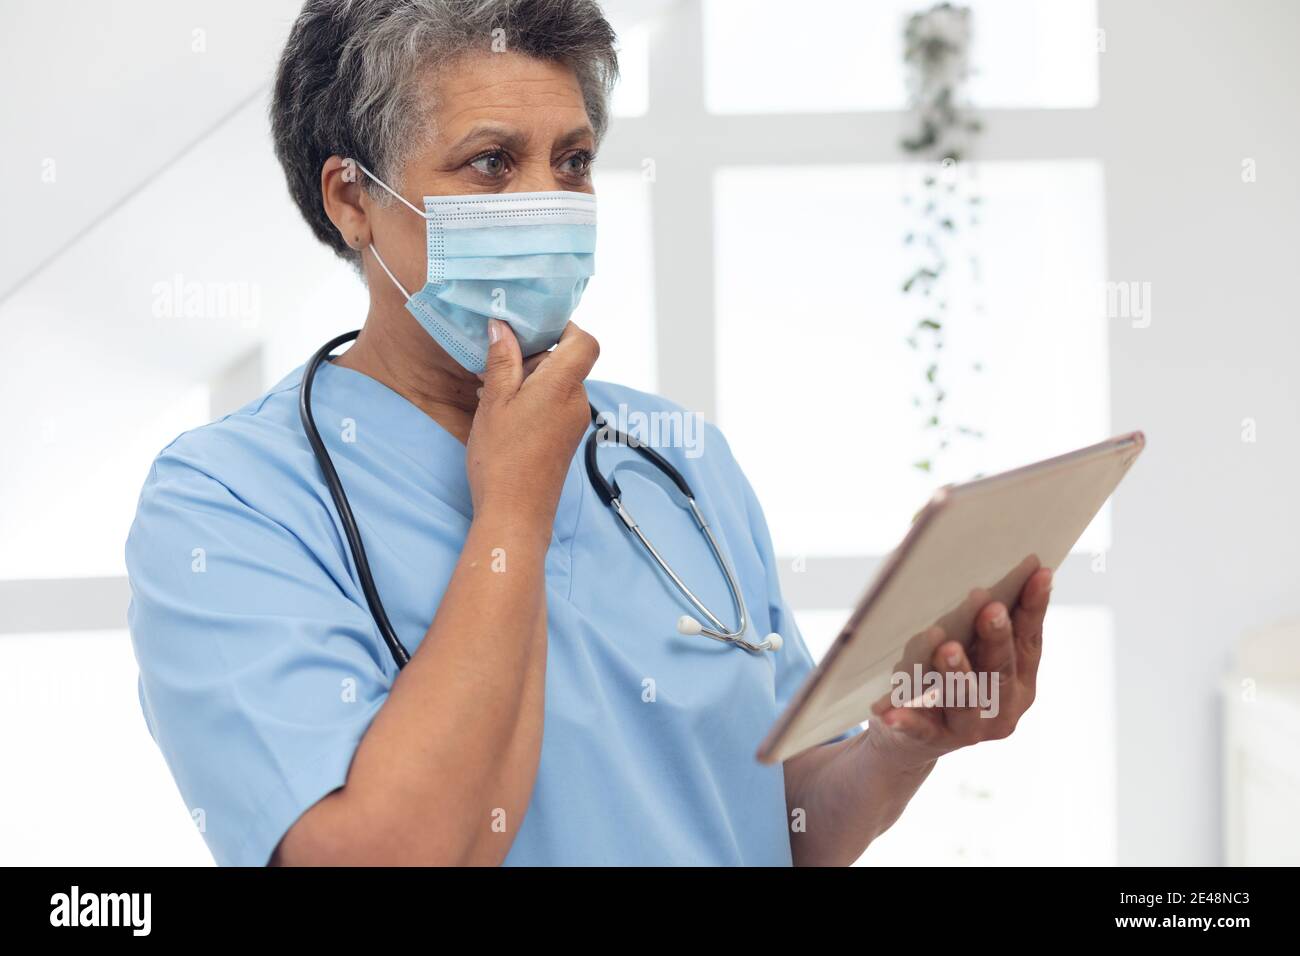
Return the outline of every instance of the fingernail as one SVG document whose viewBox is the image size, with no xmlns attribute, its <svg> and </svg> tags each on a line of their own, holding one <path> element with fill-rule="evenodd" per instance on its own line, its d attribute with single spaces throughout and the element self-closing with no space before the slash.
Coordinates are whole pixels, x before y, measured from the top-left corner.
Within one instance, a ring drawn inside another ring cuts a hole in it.
<svg viewBox="0 0 1300 956">
<path fill-rule="evenodd" d="M 483 392 L 483 387 L 476 388 L 476 397 L 481 400 Z"/>
<path fill-rule="evenodd" d="M 959 665 L 961 658 L 961 652 L 958 650 L 951 650 L 946 656 L 946 661 L 949 667 L 955 667 Z"/>
<path fill-rule="evenodd" d="M 494 318 L 490 318 L 488 324 L 488 329 L 489 343 L 494 344 L 501 339 L 501 335 L 500 320 Z"/>
<path fill-rule="evenodd" d="M 996 628 L 1001 628 L 1006 626 L 1008 622 L 1008 617 L 1005 609 L 999 608 L 998 610 L 991 619 L 991 624 Z"/>
</svg>

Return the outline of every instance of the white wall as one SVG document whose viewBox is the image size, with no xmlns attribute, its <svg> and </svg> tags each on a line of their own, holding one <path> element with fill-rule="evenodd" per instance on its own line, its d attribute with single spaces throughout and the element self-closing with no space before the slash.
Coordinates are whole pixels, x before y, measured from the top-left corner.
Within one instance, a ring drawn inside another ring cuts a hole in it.
<svg viewBox="0 0 1300 956">
<path fill-rule="evenodd" d="M 1120 862 L 1209 864 L 1220 860 L 1216 686 L 1241 632 L 1300 612 L 1300 507 L 1295 499 L 1300 462 L 1300 310 L 1296 296 L 1300 184 L 1294 168 L 1300 145 L 1295 92 L 1300 89 L 1300 5 L 1288 0 L 1102 0 L 1101 22 L 1106 31 L 1099 128 L 1106 165 L 1110 279 L 1151 282 L 1154 308 L 1149 329 L 1114 322 L 1111 339 L 1112 410 L 1115 429 L 1143 427 L 1150 445 L 1116 504 L 1112 555 L 1118 680 Z M 1257 161 L 1258 181 L 1243 184 L 1240 164 L 1248 157 Z M 1242 421 L 1257 421 L 1258 441 L 1242 442 Z"/>
</svg>

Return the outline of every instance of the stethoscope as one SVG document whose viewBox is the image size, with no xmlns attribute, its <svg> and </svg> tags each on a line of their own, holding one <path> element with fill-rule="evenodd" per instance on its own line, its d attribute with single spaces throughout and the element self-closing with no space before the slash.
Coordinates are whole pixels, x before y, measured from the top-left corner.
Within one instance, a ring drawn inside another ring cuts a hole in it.
<svg viewBox="0 0 1300 956">
<path fill-rule="evenodd" d="M 744 638 L 749 626 L 747 608 L 733 570 L 696 501 L 691 487 L 678 470 L 654 449 L 609 424 L 603 415 L 591 406 L 593 428 L 584 448 L 585 465 L 590 483 L 603 503 L 609 506 L 689 604 L 707 621 L 707 625 L 689 614 L 680 616 L 675 629 L 684 636 L 700 635 L 756 653 L 781 650 L 783 639 L 774 632 L 757 644 Z M 666 478 L 672 487 L 664 486 L 672 499 L 691 513 L 726 580 L 738 618 L 737 628 L 731 631 L 686 584 L 654 546 L 623 503 L 617 479 L 607 480 L 597 467 L 597 448 L 601 444 L 628 445 L 652 468 L 651 478 Z M 339 346 L 357 338 L 360 329 L 337 336 L 323 345 L 307 362 L 301 382 L 299 408 L 302 425 L 337 510 L 369 610 L 399 670 L 410 661 L 410 654 L 395 633 L 379 596 L 356 521 L 340 479 L 317 428 L 311 409 L 311 392 L 317 370 Z"/>
</svg>

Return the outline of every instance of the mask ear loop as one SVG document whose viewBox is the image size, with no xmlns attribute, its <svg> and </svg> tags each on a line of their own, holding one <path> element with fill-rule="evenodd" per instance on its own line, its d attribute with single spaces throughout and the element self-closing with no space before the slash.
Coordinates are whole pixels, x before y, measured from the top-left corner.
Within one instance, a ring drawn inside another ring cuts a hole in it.
<svg viewBox="0 0 1300 956">
<path fill-rule="evenodd" d="M 429 214 L 419 209 L 385 183 L 371 172 L 357 160 L 351 161 L 370 178 L 395 198 L 401 202 L 422 218 L 428 218 Z"/>
<path fill-rule="evenodd" d="M 362 172 L 385 190 L 391 195 L 409 208 L 423 219 L 429 219 L 429 214 L 420 210 L 376 176 L 357 160 L 353 159 L 352 161 Z M 369 250 L 386 274 L 394 284 L 403 294 L 408 301 L 413 297 L 411 295 L 388 267 L 371 241 L 368 245 Z"/>
<path fill-rule="evenodd" d="M 373 242 L 368 244 L 369 250 L 383 270 L 394 284 L 403 294 L 408 301 L 413 297 L 410 294 L 387 266 L 375 248 Z"/>
</svg>

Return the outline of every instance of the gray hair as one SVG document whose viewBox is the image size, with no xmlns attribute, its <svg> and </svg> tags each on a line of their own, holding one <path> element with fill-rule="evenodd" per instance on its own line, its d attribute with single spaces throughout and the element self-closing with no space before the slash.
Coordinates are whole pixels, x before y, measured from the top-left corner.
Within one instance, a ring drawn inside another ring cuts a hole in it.
<svg viewBox="0 0 1300 956">
<path fill-rule="evenodd" d="M 277 70 L 270 111 L 275 152 L 286 174 L 290 193 L 316 236 L 345 259 L 359 265 L 359 254 L 347 246 L 325 213 L 320 192 L 320 170 L 331 155 L 354 158 L 390 183 L 405 159 L 404 146 L 419 135 L 427 120 L 418 101 L 423 73 L 465 53 L 491 50 L 494 40 L 502 37 L 510 51 L 573 68 L 581 89 L 588 116 L 598 143 L 608 126 L 608 97 L 618 74 L 615 35 L 596 0 L 307 0 L 291 31 Z M 362 180 L 374 196 L 384 195 L 367 179 Z"/>
</svg>

